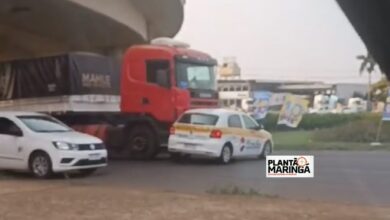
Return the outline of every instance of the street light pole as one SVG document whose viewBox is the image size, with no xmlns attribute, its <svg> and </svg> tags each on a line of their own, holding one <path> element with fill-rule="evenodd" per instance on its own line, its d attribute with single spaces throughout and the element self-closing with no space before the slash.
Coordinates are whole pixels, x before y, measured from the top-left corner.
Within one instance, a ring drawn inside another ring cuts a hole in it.
<svg viewBox="0 0 390 220">
<path fill-rule="evenodd" d="M 367 101 L 367 111 L 371 112 L 372 109 L 370 108 L 372 107 L 371 104 L 371 92 L 370 94 L 371 90 L 371 76 L 372 72 L 370 71 L 368 71 L 368 86 Z"/>
</svg>

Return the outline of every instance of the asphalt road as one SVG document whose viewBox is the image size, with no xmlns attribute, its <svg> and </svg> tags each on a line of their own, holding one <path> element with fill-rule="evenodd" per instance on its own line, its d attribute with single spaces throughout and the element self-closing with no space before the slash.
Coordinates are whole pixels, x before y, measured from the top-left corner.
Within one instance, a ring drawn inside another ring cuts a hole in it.
<svg viewBox="0 0 390 220">
<path fill-rule="evenodd" d="M 238 160 L 229 165 L 223 166 L 208 160 L 200 159 L 192 159 L 184 163 L 173 163 L 165 157 L 154 161 L 111 161 L 108 167 L 99 171 L 93 176 L 83 179 L 74 180 L 89 184 L 122 186 L 136 188 L 147 188 L 171 191 L 203 193 L 213 188 L 223 188 L 227 186 L 236 186 L 242 189 L 254 189 L 262 193 L 288 198 L 309 199 L 328 201 L 336 201 L 377 205 L 390 205 L 390 152 L 373 152 L 296 152 L 292 154 L 315 155 L 315 177 L 308 179 L 270 179 L 265 177 L 265 161 L 253 159 Z M 285 152 L 277 152 L 274 154 L 289 154 Z"/>
</svg>

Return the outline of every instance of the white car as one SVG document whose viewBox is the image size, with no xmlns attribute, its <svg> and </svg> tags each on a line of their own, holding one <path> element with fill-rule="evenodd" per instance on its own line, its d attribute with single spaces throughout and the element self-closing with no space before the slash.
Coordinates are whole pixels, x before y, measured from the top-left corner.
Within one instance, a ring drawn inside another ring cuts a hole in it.
<svg viewBox="0 0 390 220">
<path fill-rule="evenodd" d="M 171 129 L 171 134 L 169 138 L 168 149 L 173 158 L 177 159 L 183 155 L 201 155 L 219 159 L 221 163 L 226 164 L 230 162 L 232 158 L 251 156 L 256 156 L 263 158 L 272 152 L 273 146 L 272 135 L 268 132 L 252 118 L 244 112 L 222 109 L 196 109 L 185 112 L 174 124 Z"/>
<path fill-rule="evenodd" d="M 96 169 L 107 165 L 107 152 L 104 145 L 100 139 L 81 133 L 75 131 L 50 116 L 36 113 L 12 112 L 0 112 L 0 169 L 5 170 L 29 171 L 35 176 L 39 178 L 46 178 L 50 176 L 54 173 L 57 173 L 76 170 L 85 175 L 92 174 Z"/>
</svg>

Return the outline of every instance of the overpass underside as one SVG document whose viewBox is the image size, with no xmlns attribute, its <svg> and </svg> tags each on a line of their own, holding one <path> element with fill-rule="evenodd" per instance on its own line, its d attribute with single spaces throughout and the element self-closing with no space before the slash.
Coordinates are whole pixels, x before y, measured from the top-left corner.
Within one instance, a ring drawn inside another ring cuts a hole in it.
<svg viewBox="0 0 390 220">
<path fill-rule="evenodd" d="M 105 54 L 122 51 L 129 46 L 136 43 L 142 43 L 156 37 L 163 36 L 172 37 L 178 32 L 183 21 L 183 3 L 179 0 L 166 0 L 162 1 L 154 0 L 41 0 L 1 0 L 0 5 L 0 60 L 7 60 L 37 57 L 74 51 L 80 51 L 95 52 Z"/>
<path fill-rule="evenodd" d="M 365 44 L 368 50 L 372 55 L 382 70 L 390 80 L 390 5 L 390 1 L 386 0 L 337 0 L 339 5 Z"/>
</svg>

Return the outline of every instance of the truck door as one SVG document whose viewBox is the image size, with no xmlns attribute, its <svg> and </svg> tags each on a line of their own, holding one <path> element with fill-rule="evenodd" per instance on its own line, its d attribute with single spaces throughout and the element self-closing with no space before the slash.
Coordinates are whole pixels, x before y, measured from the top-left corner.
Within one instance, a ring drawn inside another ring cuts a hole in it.
<svg viewBox="0 0 390 220">
<path fill-rule="evenodd" d="M 21 149 L 19 145 L 20 139 L 22 135 L 22 131 L 14 122 L 7 118 L 0 118 L 0 168 L 11 169 L 17 169 L 22 167 L 23 161 L 22 155 L 20 151 Z"/>
<path fill-rule="evenodd" d="M 149 91 L 144 93 L 141 101 L 144 108 L 144 111 L 149 112 L 153 115 L 159 120 L 164 121 L 173 122 L 175 119 L 173 100 L 173 93 L 171 87 L 172 80 L 171 79 L 171 74 L 172 76 L 169 60 L 147 60 L 146 63 L 147 82 L 151 85 L 147 87 Z"/>
</svg>

